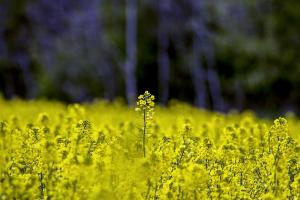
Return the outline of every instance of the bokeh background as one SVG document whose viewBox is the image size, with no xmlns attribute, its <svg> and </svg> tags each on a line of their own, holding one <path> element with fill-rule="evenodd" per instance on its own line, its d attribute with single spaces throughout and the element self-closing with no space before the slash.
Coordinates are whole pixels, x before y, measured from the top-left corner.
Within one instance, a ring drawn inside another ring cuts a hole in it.
<svg viewBox="0 0 300 200">
<path fill-rule="evenodd" d="M 122 98 L 130 104 L 134 103 L 137 95 L 147 89 L 157 97 L 157 101 L 164 105 L 172 98 L 188 102 L 202 108 L 220 111 L 251 109 L 262 115 L 270 115 L 292 111 L 297 114 L 300 104 L 300 1 L 294 0 L 120 0 L 0 0 L 0 93 L 7 99 L 18 97 L 27 99 L 44 98 L 70 102 L 82 102 L 91 101 L 96 98 L 111 100 Z"/>
</svg>

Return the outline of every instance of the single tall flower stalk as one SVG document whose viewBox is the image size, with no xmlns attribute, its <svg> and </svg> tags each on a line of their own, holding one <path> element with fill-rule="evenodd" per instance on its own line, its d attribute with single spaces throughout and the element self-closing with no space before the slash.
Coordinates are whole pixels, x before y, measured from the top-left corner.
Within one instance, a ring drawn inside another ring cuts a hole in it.
<svg viewBox="0 0 300 200">
<path fill-rule="evenodd" d="M 152 119 L 154 112 L 155 103 L 154 102 L 155 97 L 152 95 L 147 91 L 146 90 L 144 94 L 139 96 L 138 99 L 137 104 L 136 111 L 141 112 L 143 116 L 143 125 L 142 138 L 142 142 L 143 154 L 145 158 L 146 156 L 146 136 L 148 128 L 148 125 L 149 123 Z"/>
</svg>

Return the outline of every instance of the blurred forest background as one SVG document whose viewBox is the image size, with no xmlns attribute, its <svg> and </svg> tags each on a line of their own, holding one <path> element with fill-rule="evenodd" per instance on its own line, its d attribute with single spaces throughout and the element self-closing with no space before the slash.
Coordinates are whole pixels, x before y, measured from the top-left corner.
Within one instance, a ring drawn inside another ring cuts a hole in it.
<svg viewBox="0 0 300 200">
<path fill-rule="evenodd" d="M 171 99 L 177 99 L 191 103 L 199 107 L 220 111 L 252 109 L 260 113 L 283 113 L 287 111 L 299 112 L 300 106 L 300 1 L 294 0 L 120 0 L 0 0 L 0 92 L 7 99 L 18 97 L 29 99 L 41 98 L 54 99 L 70 102 L 90 101 L 97 97 L 112 100 L 118 97 L 124 97 L 129 104 L 134 104 L 137 95 L 147 89 L 155 95 L 161 104 L 166 104 Z"/>
</svg>

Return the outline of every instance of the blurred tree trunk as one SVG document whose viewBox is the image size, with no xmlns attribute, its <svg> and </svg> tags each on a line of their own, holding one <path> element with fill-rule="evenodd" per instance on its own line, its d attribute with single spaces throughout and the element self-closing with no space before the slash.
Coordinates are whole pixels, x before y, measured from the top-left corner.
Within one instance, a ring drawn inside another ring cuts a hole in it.
<svg viewBox="0 0 300 200">
<path fill-rule="evenodd" d="M 212 105 L 214 110 L 219 111 L 224 111 L 225 109 L 225 107 L 223 99 L 221 92 L 221 87 L 218 73 L 217 72 L 213 67 L 209 67 L 207 70 L 207 74 L 208 84 L 212 100 Z"/>
<path fill-rule="evenodd" d="M 7 51 L 7 55 L 6 58 L 10 69 L 11 68 L 16 67 L 20 70 L 23 83 L 24 87 L 23 89 L 17 88 L 12 89 L 14 90 L 9 89 L 9 91 L 15 91 L 19 95 L 26 98 L 34 98 L 36 95 L 36 86 L 34 77 L 30 68 L 30 66 L 32 63 L 32 58 L 30 57 L 31 23 L 27 15 L 26 10 L 27 2 L 18 2 L 15 0 L 8 3 L 7 10 L 8 8 L 6 22 L 10 26 L 6 26 L 3 31 L 4 35 L 5 46 Z"/>
<path fill-rule="evenodd" d="M 90 11 L 88 10 L 85 12 L 90 15 L 91 19 L 92 20 L 95 27 L 94 29 L 95 33 L 90 35 L 95 36 L 91 41 L 91 45 L 97 41 L 99 41 L 97 45 L 99 51 L 100 50 L 99 54 L 100 59 L 95 59 L 99 62 L 97 64 L 96 62 L 97 68 L 97 70 L 101 77 L 104 90 L 104 98 L 111 101 L 115 98 L 117 85 L 114 71 L 110 57 L 109 46 L 106 41 L 106 31 L 104 30 L 102 16 L 103 18 L 102 8 L 103 4 L 103 0 L 93 0 L 92 2 L 92 6 L 90 7 Z"/>
<path fill-rule="evenodd" d="M 192 18 L 191 25 L 194 31 L 196 39 L 194 39 L 194 45 L 200 46 L 198 52 L 194 52 L 200 54 L 203 59 L 205 59 L 207 67 L 206 73 L 202 66 L 198 72 L 195 71 L 195 73 L 203 73 L 198 79 L 202 79 L 202 85 L 199 90 L 199 88 L 195 88 L 196 92 L 196 99 L 199 98 L 198 102 L 198 106 L 207 106 L 204 99 L 206 96 L 202 94 L 198 91 L 201 90 L 206 93 L 205 88 L 205 80 L 207 79 L 208 88 L 211 96 L 212 102 L 212 107 L 214 110 L 223 111 L 225 106 L 221 92 L 221 87 L 218 73 L 217 72 L 214 67 L 215 63 L 215 59 L 214 48 L 212 42 L 213 33 L 210 32 L 207 26 L 207 20 L 208 16 L 205 15 L 204 1 L 196 0 L 198 1 L 192 0 L 190 2 L 192 6 Z M 200 83 L 194 86 L 199 87 Z M 202 100 L 204 103 L 200 104 Z M 198 62 L 201 62 L 199 58 Z M 193 75 L 194 77 L 197 75 Z"/>
<path fill-rule="evenodd" d="M 126 0 L 126 57 L 124 73 L 125 77 L 126 96 L 128 104 L 133 106 L 136 100 L 137 92 L 137 88 L 136 73 L 135 75 L 136 70 L 136 66 L 137 60 L 136 56 L 137 42 L 137 0 Z"/>
<path fill-rule="evenodd" d="M 158 2 L 158 19 L 159 17 L 158 26 L 158 66 L 159 90 L 160 100 L 163 105 L 166 105 L 168 101 L 169 95 L 169 82 L 170 64 L 168 52 L 169 42 L 169 38 L 167 29 L 168 25 L 168 16 L 166 16 L 170 10 L 171 3 L 170 0 L 164 0 Z"/>
<path fill-rule="evenodd" d="M 206 79 L 205 74 L 205 70 L 200 59 L 201 54 L 201 46 L 199 38 L 194 34 L 192 47 L 192 51 L 190 61 L 190 66 L 193 83 L 195 92 L 195 105 L 198 107 L 203 108 L 207 108 L 207 94 L 205 82 Z"/>
<path fill-rule="evenodd" d="M 203 22 L 202 9 L 201 5 L 201 1 L 189 0 L 188 2 L 191 10 L 189 23 L 192 33 L 193 37 L 192 42 L 192 51 L 190 61 L 191 74 L 193 81 L 194 88 L 195 94 L 195 106 L 203 108 L 207 108 L 208 104 L 207 100 L 206 79 L 206 74 L 201 57 L 202 49 L 203 48 L 202 44 L 204 32 L 206 27 L 205 26 Z"/>
<path fill-rule="evenodd" d="M 215 68 L 214 69 L 215 63 L 215 56 L 213 44 L 212 45 L 210 35 L 207 31 L 207 36 L 204 38 L 203 43 L 203 53 L 206 60 L 207 66 L 207 78 L 208 86 L 210 93 L 212 101 L 212 107 L 214 110 L 221 111 L 225 111 L 225 105 L 221 91 L 221 88 L 219 75 Z"/>
</svg>

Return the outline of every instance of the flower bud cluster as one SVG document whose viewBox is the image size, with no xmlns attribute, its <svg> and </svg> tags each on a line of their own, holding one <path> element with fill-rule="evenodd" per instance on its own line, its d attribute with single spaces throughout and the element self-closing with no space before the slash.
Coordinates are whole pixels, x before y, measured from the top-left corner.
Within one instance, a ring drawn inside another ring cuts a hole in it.
<svg viewBox="0 0 300 200">
<path fill-rule="evenodd" d="M 148 91 L 144 91 L 146 92 L 138 97 L 137 106 L 135 110 L 138 112 L 140 112 L 146 115 L 147 120 L 151 120 L 154 113 L 155 101 L 154 103 L 155 98 L 153 94 L 152 96 Z"/>
</svg>

